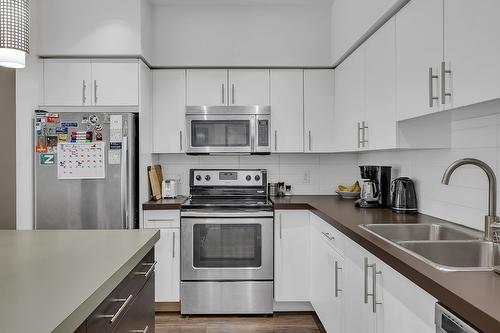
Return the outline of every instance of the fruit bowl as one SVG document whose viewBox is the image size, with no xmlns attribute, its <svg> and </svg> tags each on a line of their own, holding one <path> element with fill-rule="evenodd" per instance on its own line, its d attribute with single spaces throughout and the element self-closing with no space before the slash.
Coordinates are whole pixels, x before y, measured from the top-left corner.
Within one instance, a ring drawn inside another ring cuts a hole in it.
<svg viewBox="0 0 500 333">
<path fill-rule="evenodd" d="M 356 199 L 360 197 L 360 192 L 353 192 L 339 191 L 337 190 L 336 192 L 341 198 L 346 199 Z"/>
</svg>

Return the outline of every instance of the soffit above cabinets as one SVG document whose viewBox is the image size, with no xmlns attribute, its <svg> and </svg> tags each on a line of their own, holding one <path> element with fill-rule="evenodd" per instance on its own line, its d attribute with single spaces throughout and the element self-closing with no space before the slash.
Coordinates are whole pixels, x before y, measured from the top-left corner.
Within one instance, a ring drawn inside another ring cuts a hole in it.
<svg viewBox="0 0 500 333">
<path fill-rule="evenodd" d="M 218 6 L 222 5 L 227 6 L 238 6 L 257 5 L 261 6 L 266 5 L 272 6 L 277 5 L 307 5 L 328 4 L 332 4 L 334 0 L 149 0 L 152 4 L 157 5 L 200 5 L 207 6 L 214 5 Z"/>
</svg>

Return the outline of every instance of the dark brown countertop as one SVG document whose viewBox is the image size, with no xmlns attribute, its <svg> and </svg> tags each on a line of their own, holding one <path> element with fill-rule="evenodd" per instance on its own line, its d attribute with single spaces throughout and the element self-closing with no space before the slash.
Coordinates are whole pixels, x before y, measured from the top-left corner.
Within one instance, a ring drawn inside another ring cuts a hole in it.
<svg viewBox="0 0 500 333">
<path fill-rule="evenodd" d="M 178 196 L 178 197 L 171 199 L 161 199 L 157 201 L 151 200 L 142 204 L 143 211 L 144 210 L 175 210 L 180 209 L 182 204 L 186 201 L 187 197 L 185 196 Z"/>
<path fill-rule="evenodd" d="M 441 302 L 477 327 L 485 332 L 500 332 L 500 275 L 490 272 L 447 272 L 438 270 L 400 249 L 391 243 L 380 238 L 359 227 L 360 224 L 379 223 L 439 223 L 444 221 L 424 214 L 407 215 L 395 214 L 388 209 L 362 209 L 354 207 L 354 201 L 342 199 L 337 196 L 306 195 L 277 198 L 272 198 L 276 209 L 308 209 L 323 219 L 423 289 L 432 295 Z"/>
</svg>

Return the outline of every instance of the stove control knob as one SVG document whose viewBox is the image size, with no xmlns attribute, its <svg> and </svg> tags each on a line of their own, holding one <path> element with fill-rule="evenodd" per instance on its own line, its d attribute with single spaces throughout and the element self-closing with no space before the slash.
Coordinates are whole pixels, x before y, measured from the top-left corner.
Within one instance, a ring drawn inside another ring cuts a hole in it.
<svg viewBox="0 0 500 333">
<path fill-rule="evenodd" d="M 249 175 L 247 175 L 246 178 L 247 181 L 250 181 L 251 180 L 251 176 Z"/>
<path fill-rule="evenodd" d="M 254 181 L 259 181 L 261 177 L 259 176 L 261 175 L 255 175 L 254 179 L 256 180 Z"/>
<path fill-rule="evenodd" d="M 206 181 L 210 181 L 211 178 L 210 175 L 206 175 L 205 178 Z"/>
<path fill-rule="evenodd" d="M 202 178 L 201 175 L 197 175 L 196 178 L 197 181 L 201 181 Z"/>
</svg>

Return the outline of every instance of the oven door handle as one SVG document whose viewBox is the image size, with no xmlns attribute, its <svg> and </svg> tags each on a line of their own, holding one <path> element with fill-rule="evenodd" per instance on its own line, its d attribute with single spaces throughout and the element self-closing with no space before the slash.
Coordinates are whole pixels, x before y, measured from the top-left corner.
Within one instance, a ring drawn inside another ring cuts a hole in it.
<svg viewBox="0 0 500 333">
<path fill-rule="evenodd" d="M 248 210 L 232 211 L 231 212 L 227 211 L 209 211 L 211 212 L 196 210 L 189 211 L 181 211 L 181 217 L 199 218 L 214 217 L 273 217 L 274 214 L 273 211 L 252 211 Z"/>
</svg>

